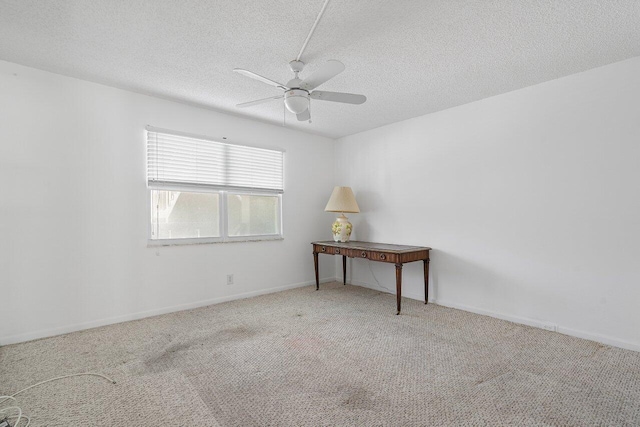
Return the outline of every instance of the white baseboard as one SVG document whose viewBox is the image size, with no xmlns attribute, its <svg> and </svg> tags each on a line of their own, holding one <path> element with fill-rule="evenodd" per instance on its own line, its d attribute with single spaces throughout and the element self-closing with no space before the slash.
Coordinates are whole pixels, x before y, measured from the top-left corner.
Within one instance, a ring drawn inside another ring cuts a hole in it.
<svg viewBox="0 0 640 427">
<path fill-rule="evenodd" d="M 312 285 L 316 281 L 308 281 L 299 283 L 205 300 L 140 312 L 104 319 L 43 330 L 22 334 L 0 337 L 0 346 L 18 343 L 109 325 L 163 314 L 191 309 L 236 300 Z M 543 329 L 549 324 L 538 320 L 496 312 L 443 300 L 429 298 L 429 302 L 444 306 L 517 323 Z M 640 345 L 635 343 L 612 337 L 565 327 L 558 325 L 556 332 L 575 337 L 585 339 L 629 350 L 640 351 Z M 350 281 L 349 284 L 395 294 L 395 290 L 382 288 L 368 283 L 357 281 Z M 412 293 L 403 293 L 403 297 L 423 301 L 424 296 Z M 341 278 L 332 277 L 319 280 L 322 284 L 336 281 L 341 282 Z"/>
<path fill-rule="evenodd" d="M 168 313 L 187 310 L 220 303 L 263 295 L 315 284 L 315 281 L 308 281 L 299 283 L 276 287 L 216 298 L 145 311 L 103 319 L 64 326 L 21 334 L 0 337 L 0 346 L 2 346 L 24 342 L 93 328 L 145 318 Z M 332 282 L 338 280 L 334 277 L 319 280 L 322 283 Z"/>
<path fill-rule="evenodd" d="M 548 323 L 533 319 L 518 316 L 510 315 L 460 304 L 449 301 L 439 300 L 436 299 L 434 302 L 439 305 L 471 312 L 496 318 L 543 329 L 547 329 Z M 557 330 L 556 332 L 575 337 L 589 340 L 612 346 L 635 351 L 640 351 L 640 345 L 635 343 L 595 333 L 568 328 L 557 324 Z"/>
<path fill-rule="evenodd" d="M 516 323 L 548 330 L 549 323 L 543 321 L 512 315 L 497 312 L 460 304 L 454 302 L 430 298 L 428 303 L 434 303 L 438 305 L 457 309 L 504 320 Z M 616 347 L 640 352 L 640 344 L 635 343 L 616 338 L 590 332 L 578 330 L 558 325 L 556 332 L 575 337 L 589 340 Z M 357 281 L 352 281 L 351 284 L 385 292 L 389 292 L 395 295 L 395 290 L 387 289 L 383 289 L 368 283 Z M 403 291 L 403 297 L 423 301 L 425 296 L 421 294 L 409 293 L 405 294 Z"/>
<path fill-rule="evenodd" d="M 640 352 L 640 344 L 635 343 L 619 339 L 606 336 L 599 334 L 591 333 L 564 327 L 558 327 L 558 332 L 563 334 L 568 335 L 575 337 L 589 340 L 612 346 L 621 348 Z"/>
</svg>

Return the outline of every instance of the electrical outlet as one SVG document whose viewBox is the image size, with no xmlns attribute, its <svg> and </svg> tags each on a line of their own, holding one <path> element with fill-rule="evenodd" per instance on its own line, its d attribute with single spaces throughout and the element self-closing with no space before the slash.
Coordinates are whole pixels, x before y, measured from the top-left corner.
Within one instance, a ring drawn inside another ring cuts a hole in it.
<svg viewBox="0 0 640 427">
<path fill-rule="evenodd" d="M 232 274 L 228 274 L 227 277 L 227 285 L 233 285 L 234 283 L 234 275 Z"/>
<path fill-rule="evenodd" d="M 550 331 L 557 332 L 557 325 L 553 324 L 545 324 L 541 325 L 541 328 L 545 330 Z"/>
</svg>

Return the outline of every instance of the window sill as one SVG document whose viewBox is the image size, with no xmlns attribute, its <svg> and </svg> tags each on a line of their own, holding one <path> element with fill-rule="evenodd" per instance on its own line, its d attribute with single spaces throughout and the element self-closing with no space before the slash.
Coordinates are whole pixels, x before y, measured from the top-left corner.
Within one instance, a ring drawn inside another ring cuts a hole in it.
<svg viewBox="0 0 640 427">
<path fill-rule="evenodd" d="M 198 245 L 232 243 L 274 241 L 279 241 L 284 240 L 284 236 L 280 235 L 275 236 L 258 236 L 234 237 L 225 239 L 219 238 L 205 238 L 183 239 L 173 239 L 151 240 L 147 240 L 147 248 L 153 248 L 170 246 Z"/>
</svg>

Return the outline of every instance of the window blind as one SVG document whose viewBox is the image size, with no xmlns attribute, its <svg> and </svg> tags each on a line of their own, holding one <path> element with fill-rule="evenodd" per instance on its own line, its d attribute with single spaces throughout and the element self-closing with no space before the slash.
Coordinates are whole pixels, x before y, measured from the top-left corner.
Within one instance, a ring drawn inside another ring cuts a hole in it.
<svg viewBox="0 0 640 427">
<path fill-rule="evenodd" d="M 284 191 L 284 155 L 283 151 L 220 142 L 209 139 L 147 127 L 147 173 L 149 187 L 203 187 L 221 189 L 252 190 L 269 191 L 280 193 Z"/>
</svg>

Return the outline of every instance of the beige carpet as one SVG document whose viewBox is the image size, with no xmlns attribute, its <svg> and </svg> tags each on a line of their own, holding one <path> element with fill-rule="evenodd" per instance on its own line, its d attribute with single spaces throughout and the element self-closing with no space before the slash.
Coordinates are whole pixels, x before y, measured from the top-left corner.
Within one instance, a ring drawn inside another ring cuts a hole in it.
<svg viewBox="0 0 640 427">
<path fill-rule="evenodd" d="M 319 293 L 309 287 L 0 348 L 0 394 L 10 393 L 40 380 L 75 372 L 96 371 L 114 377 L 116 386 L 94 377 L 78 377 L 47 384 L 20 395 L 18 403 L 33 419 L 32 426 L 430 426 L 450 425 L 471 426 L 605 426 L 640 425 L 640 354 L 504 321 L 404 299 L 402 316 L 395 316 L 395 296 L 359 287 L 325 284 Z"/>
</svg>

